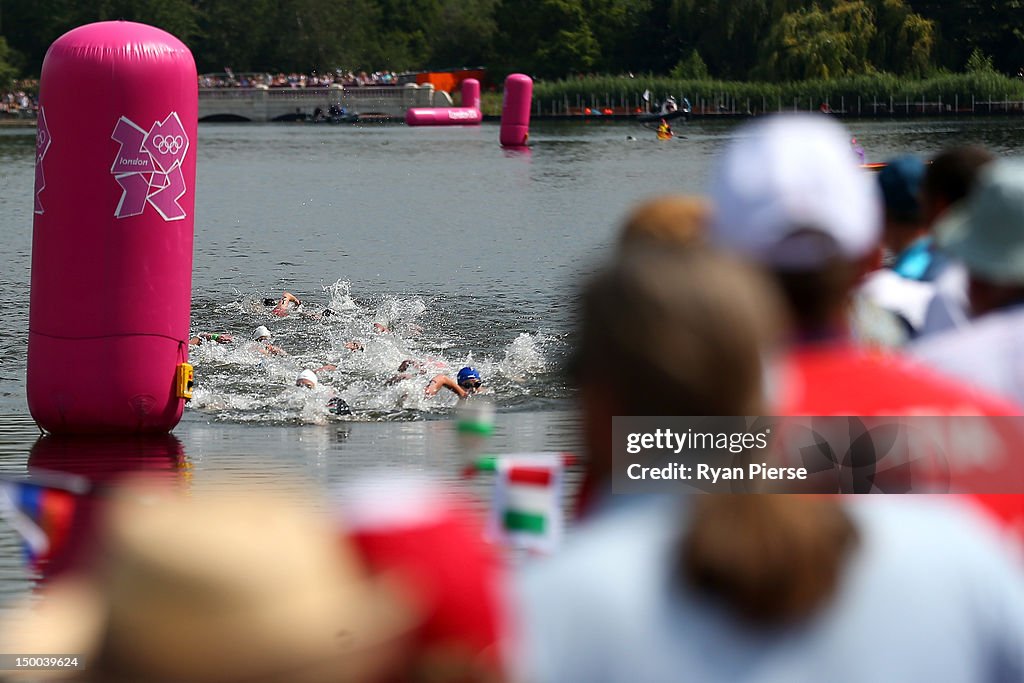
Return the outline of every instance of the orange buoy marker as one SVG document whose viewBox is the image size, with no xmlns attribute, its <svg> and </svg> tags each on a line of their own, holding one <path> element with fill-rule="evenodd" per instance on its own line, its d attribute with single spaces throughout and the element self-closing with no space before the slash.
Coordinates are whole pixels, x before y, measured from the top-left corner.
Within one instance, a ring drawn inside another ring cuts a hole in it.
<svg viewBox="0 0 1024 683">
<path fill-rule="evenodd" d="M 500 133 L 500 144 L 504 147 L 526 147 L 529 133 L 530 113 L 532 102 L 532 78 L 523 74 L 512 74 L 507 77 L 505 82 Z"/>
</svg>

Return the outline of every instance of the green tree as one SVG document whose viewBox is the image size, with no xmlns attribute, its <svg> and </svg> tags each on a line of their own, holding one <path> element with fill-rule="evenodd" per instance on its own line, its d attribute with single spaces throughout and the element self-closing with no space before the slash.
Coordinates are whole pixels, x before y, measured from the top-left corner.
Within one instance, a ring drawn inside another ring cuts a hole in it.
<svg viewBox="0 0 1024 683">
<path fill-rule="evenodd" d="M 941 64 L 950 69 L 959 69 L 966 61 L 973 50 L 978 49 L 993 57 L 993 67 L 1005 73 L 1015 73 L 1024 63 L 1024 26 L 1021 21 L 1024 11 L 1024 0 L 907 0 L 914 10 L 925 18 L 934 21 L 936 26 L 936 52 Z"/>
<path fill-rule="evenodd" d="M 99 5 L 100 11 L 95 14 L 90 13 L 86 15 L 83 7 L 76 19 L 78 24 L 90 21 L 123 19 L 148 24 L 160 28 L 177 37 L 188 45 L 194 45 L 199 32 L 199 13 L 192 0 L 103 0 Z"/>
<path fill-rule="evenodd" d="M 226 66 L 240 72 L 269 70 L 277 67 L 273 26 L 265 17 L 272 15 L 276 4 L 275 0 L 249 0 L 247 11 L 239 12 L 237 4 L 231 0 L 199 0 L 201 35 L 198 48 L 193 50 L 200 73 L 220 71 Z"/>
<path fill-rule="evenodd" d="M 582 0 L 503 0 L 498 14 L 499 40 L 496 61 L 498 76 L 514 71 L 521 71 L 543 78 L 557 78 L 571 73 L 589 71 L 599 59 L 599 45 L 590 27 Z"/>
<path fill-rule="evenodd" d="M 694 49 L 687 58 L 683 59 L 672 69 L 671 74 L 673 78 L 681 79 L 704 80 L 709 78 L 709 72 L 707 66 L 696 49 Z"/>
<path fill-rule="evenodd" d="M 486 65 L 493 56 L 493 45 L 497 29 L 495 12 L 498 0 L 443 0 L 436 22 L 431 33 L 429 63 L 425 66 L 437 68 Z"/>
<path fill-rule="evenodd" d="M 879 70 L 915 76 L 922 76 L 934 69 L 933 57 L 935 38 L 934 22 L 928 20 L 913 12 L 912 8 L 903 0 L 873 0 L 873 8 L 876 18 L 877 31 L 871 46 L 870 59 Z"/>
<path fill-rule="evenodd" d="M 766 42 L 760 76 L 769 80 L 829 79 L 845 75 L 872 72 L 874 68 L 867 58 L 870 45 L 876 31 L 873 13 L 863 0 L 841 0 L 827 11 L 815 4 L 809 9 L 786 13 L 773 28 Z"/>
<path fill-rule="evenodd" d="M 985 55 L 979 48 L 975 48 L 967 59 L 964 70 L 971 73 L 987 73 L 995 71 L 992 57 Z"/>
<path fill-rule="evenodd" d="M 592 68 L 605 72 L 618 72 L 638 69 L 636 55 L 638 46 L 645 50 L 651 49 L 647 37 L 643 32 L 645 28 L 644 18 L 653 11 L 652 0 L 585 0 L 583 4 L 587 23 L 598 47 L 598 52 Z"/>
<path fill-rule="evenodd" d="M 9 90 L 13 81 L 18 74 L 18 70 L 14 64 L 14 56 L 7 43 L 6 39 L 0 36 L 0 92 Z"/>
<path fill-rule="evenodd" d="M 743 78 L 756 66 L 758 45 L 764 40 L 764 32 L 770 25 L 770 19 L 773 8 L 769 0 L 673 0 L 670 12 L 672 26 L 683 38 L 684 47 L 674 56 L 673 65 L 685 58 L 692 49 L 696 49 L 707 64 L 712 75 L 725 78 Z"/>
<path fill-rule="evenodd" d="M 278 46 L 275 50 L 277 69 L 302 72 L 319 71 L 332 71 L 339 68 L 368 68 L 367 57 L 378 48 L 369 38 L 376 35 L 377 15 L 373 6 L 366 0 L 290 0 L 279 5 L 278 33 L 271 39 Z"/>
</svg>

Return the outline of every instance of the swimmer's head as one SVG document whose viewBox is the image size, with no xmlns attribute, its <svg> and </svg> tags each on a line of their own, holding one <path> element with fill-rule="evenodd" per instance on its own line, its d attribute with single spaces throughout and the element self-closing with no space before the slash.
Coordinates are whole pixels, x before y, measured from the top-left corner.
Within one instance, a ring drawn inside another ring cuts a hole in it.
<svg viewBox="0 0 1024 683">
<path fill-rule="evenodd" d="M 317 387 L 318 383 L 318 378 L 314 371 L 305 368 L 297 377 L 295 385 L 312 389 Z"/>
<path fill-rule="evenodd" d="M 328 411 L 336 415 L 352 415 L 352 410 L 348 404 L 344 400 L 339 397 L 334 397 L 328 401 Z"/>
<path fill-rule="evenodd" d="M 263 298 L 263 305 L 272 307 L 277 305 L 280 301 L 278 299 L 270 298 Z"/>
<path fill-rule="evenodd" d="M 482 383 L 480 374 L 478 370 L 472 367 L 467 366 L 462 368 L 458 373 L 457 378 L 457 382 L 459 386 L 465 389 L 475 389 L 480 387 Z"/>
<path fill-rule="evenodd" d="M 386 333 L 390 331 L 386 325 L 379 322 L 374 322 L 373 325 L 374 330 L 379 333 Z"/>
<path fill-rule="evenodd" d="M 254 330 L 252 338 L 257 341 L 270 338 L 271 334 L 269 330 L 266 326 L 261 325 Z"/>
</svg>

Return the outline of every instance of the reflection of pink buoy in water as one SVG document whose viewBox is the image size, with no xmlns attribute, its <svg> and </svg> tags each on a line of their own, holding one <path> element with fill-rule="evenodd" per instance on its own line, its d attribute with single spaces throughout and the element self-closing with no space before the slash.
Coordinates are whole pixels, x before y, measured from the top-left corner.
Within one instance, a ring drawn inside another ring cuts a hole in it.
<svg viewBox="0 0 1024 683">
<path fill-rule="evenodd" d="M 184 482 L 186 463 L 182 443 L 171 434 L 152 434 L 103 437 L 75 437 L 48 435 L 39 439 L 32 448 L 28 458 L 28 469 L 42 489 L 36 493 L 35 510 L 29 511 L 47 536 L 48 547 L 44 556 L 33 558 L 36 569 L 46 578 L 79 568 L 90 561 L 96 548 L 95 527 L 104 510 L 106 500 L 113 487 L 126 477 L 135 478 L 142 477 L 171 486 Z M 81 486 L 71 493 L 62 483 L 62 479 L 69 483 L 81 480 Z"/>
<path fill-rule="evenodd" d="M 51 432 L 76 433 L 164 432 L 174 427 L 181 417 L 184 401 L 176 390 L 176 381 L 186 376 L 191 286 L 198 82 L 193 58 L 187 47 L 167 32 L 142 24 L 121 21 L 96 23 L 73 29 L 54 42 L 45 57 L 40 84 L 40 130 L 37 139 L 37 195 L 33 235 L 27 389 L 30 412 L 41 427 Z M 87 84 L 89 105 L 83 106 L 83 89 Z"/>
<path fill-rule="evenodd" d="M 482 115 L 480 109 L 480 82 L 476 79 L 468 78 L 463 81 L 461 86 L 462 102 L 464 106 L 456 107 L 410 108 L 406 114 L 406 124 L 410 126 L 443 125 L 470 125 L 479 124 L 482 120 Z"/>
<path fill-rule="evenodd" d="M 532 79 L 524 74 L 511 74 L 506 78 L 504 92 L 500 134 L 500 145 L 508 147 L 518 147 L 526 145 L 529 133 L 530 112 L 532 101 Z"/>
</svg>

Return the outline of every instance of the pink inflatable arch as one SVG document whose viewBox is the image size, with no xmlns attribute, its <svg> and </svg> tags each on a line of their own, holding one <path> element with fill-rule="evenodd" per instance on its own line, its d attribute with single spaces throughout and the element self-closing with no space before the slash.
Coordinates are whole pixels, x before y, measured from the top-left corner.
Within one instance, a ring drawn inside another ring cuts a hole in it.
<svg viewBox="0 0 1024 683">
<path fill-rule="evenodd" d="M 27 379 L 28 405 L 41 428 L 58 433 L 164 432 L 176 426 L 184 404 L 175 389 L 179 366 L 187 361 L 192 258 L 198 92 L 195 64 L 189 49 L 172 35 L 153 27 L 129 22 L 102 22 L 76 28 L 53 42 L 44 60 L 40 84 Z"/>
<path fill-rule="evenodd" d="M 500 145 L 507 147 L 521 147 L 526 145 L 529 133 L 530 113 L 532 102 L 532 78 L 523 74 L 511 74 L 506 78 L 504 92 L 500 134 Z"/>
<path fill-rule="evenodd" d="M 480 84 L 477 79 L 467 78 L 462 82 L 461 89 L 463 107 L 410 108 L 406 114 L 406 124 L 410 126 L 449 125 L 472 125 L 481 123 L 482 119 L 480 108 Z"/>
</svg>

